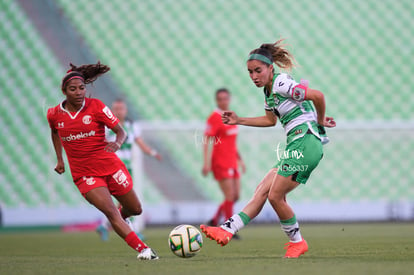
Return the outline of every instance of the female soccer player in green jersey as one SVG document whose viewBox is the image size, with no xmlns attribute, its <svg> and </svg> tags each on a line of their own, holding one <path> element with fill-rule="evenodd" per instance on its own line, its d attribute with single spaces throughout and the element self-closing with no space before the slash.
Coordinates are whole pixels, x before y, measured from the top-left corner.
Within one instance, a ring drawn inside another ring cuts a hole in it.
<svg viewBox="0 0 414 275">
<path fill-rule="evenodd" d="M 286 195 L 300 184 L 305 184 L 311 173 L 317 166 L 323 155 L 322 143 L 327 142 L 324 127 L 336 127 L 333 117 L 325 117 L 325 102 L 323 93 L 317 90 L 308 88 L 305 84 L 295 82 L 292 77 L 285 73 L 275 73 L 274 64 L 281 69 L 290 70 L 294 67 L 294 59 L 290 52 L 281 44 L 282 40 L 272 44 L 264 44 L 250 52 L 247 61 L 247 66 L 250 77 L 257 87 L 264 87 L 265 105 L 265 115 L 258 117 L 238 117 L 234 111 L 225 112 L 222 116 L 223 123 L 259 127 L 270 127 L 275 125 L 278 117 L 287 135 L 286 148 L 281 159 L 276 163 L 259 184 L 252 198 L 240 213 L 234 215 L 219 227 L 199 226 L 208 238 L 216 241 L 223 246 L 227 244 L 236 233 L 258 215 L 267 199 L 270 203 L 279 217 L 282 229 L 286 233 L 290 240 L 286 245 L 286 258 L 297 258 L 308 250 L 308 245 L 301 235 L 295 213 L 286 201 Z"/>
</svg>

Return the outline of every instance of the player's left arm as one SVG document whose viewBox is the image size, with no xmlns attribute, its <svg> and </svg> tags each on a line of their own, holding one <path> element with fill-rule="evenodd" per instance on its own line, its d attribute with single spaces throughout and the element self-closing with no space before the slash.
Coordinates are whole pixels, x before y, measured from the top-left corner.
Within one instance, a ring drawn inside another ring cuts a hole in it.
<svg viewBox="0 0 414 275">
<path fill-rule="evenodd" d="M 281 73 L 275 80 L 276 84 L 277 83 L 275 92 L 285 97 L 290 98 L 296 101 L 301 102 L 305 100 L 309 100 L 312 101 L 316 109 L 317 115 L 317 121 L 319 125 L 329 127 L 335 127 L 336 123 L 332 117 L 325 117 L 325 101 L 324 94 L 317 90 L 309 88 L 307 83 L 297 83 L 289 74 Z"/>
<path fill-rule="evenodd" d="M 145 142 L 141 137 L 136 137 L 135 140 L 135 142 L 145 154 L 152 156 L 158 160 L 160 161 L 162 160 L 162 156 L 156 150 L 152 148 L 148 145 Z"/>
<path fill-rule="evenodd" d="M 307 88 L 303 90 L 305 91 L 303 96 L 304 100 L 308 100 L 312 101 L 315 107 L 317 114 L 317 121 L 319 125 L 327 127 L 335 127 L 336 123 L 333 117 L 325 117 L 325 111 L 326 107 L 324 94 L 318 90 Z M 295 95 L 295 90 L 293 92 Z"/>
<path fill-rule="evenodd" d="M 109 142 L 104 149 L 105 151 L 110 152 L 115 152 L 120 149 L 120 148 L 124 142 L 127 136 L 126 132 L 122 126 L 118 123 L 111 129 L 116 135 L 116 140 L 113 142 Z"/>
</svg>

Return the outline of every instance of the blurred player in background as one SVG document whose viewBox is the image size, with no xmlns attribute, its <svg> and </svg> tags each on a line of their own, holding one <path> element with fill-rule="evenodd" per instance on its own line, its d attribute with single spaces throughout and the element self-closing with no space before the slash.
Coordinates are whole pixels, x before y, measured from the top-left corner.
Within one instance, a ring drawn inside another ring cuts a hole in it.
<svg viewBox="0 0 414 275">
<path fill-rule="evenodd" d="M 128 245 L 139 253 L 137 259 L 148 260 L 158 259 L 156 253 L 138 238 L 125 221 L 128 216 L 141 214 L 142 210 L 141 204 L 133 188 L 133 184 L 130 174 L 124 164 L 114 152 L 120 149 L 127 136 L 117 117 L 100 100 L 92 98 L 86 98 L 86 84 L 93 82 L 101 75 L 109 71 L 109 67 L 98 62 L 97 64 L 83 65 L 78 67 L 71 64 L 71 68 L 62 79 L 61 90 L 67 98 L 55 107 L 48 110 L 47 117 L 51 130 L 51 136 L 57 158 L 56 172 L 60 174 L 65 172 L 62 148 L 64 148 L 68 159 L 73 181 L 87 201 L 93 205 L 105 215 L 118 235 L 123 238 Z M 105 126 L 111 129 L 116 135 L 115 141 L 107 142 L 105 138 Z M 122 207 L 118 210 L 112 200 L 111 194 L 117 199 Z"/>
<path fill-rule="evenodd" d="M 113 114 L 119 119 L 119 123 L 124 129 L 126 131 L 127 137 L 125 141 L 122 145 L 120 149 L 116 151 L 117 155 L 125 165 L 131 175 L 133 174 L 132 167 L 132 147 L 135 142 L 144 153 L 153 157 L 160 161 L 162 160 L 162 156 L 154 149 L 153 149 L 145 143 L 141 136 L 141 130 L 138 124 L 127 120 L 128 110 L 127 106 L 124 100 L 118 99 L 112 103 L 111 109 Z M 108 232 L 110 228 L 110 223 L 108 219 L 104 219 L 101 223 L 96 229 L 100 236 L 103 241 L 108 241 Z M 108 142 L 114 142 L 116 139 L 116 134 L 112 131 L 106 127 L 106 138 Z M 134 228 L 134 215 L 126 219 L 127 222 L 134 231 L 140 231 Z M 142 235 L 140 232 L 136 232 L 141 239 L 142 239 Z"/>
<path fill-rule="evenodd" d="M 247 68 L 251 79 L 257 87 L 264 87 L 265 105 L 265 115 L 260 117 L 239 117 L 232 111 L 223 112 L 222 118 L 224 123 L 230 125 L 242 125 L 260 127 L 270 127 L 275 125 L 278 117 L 287 135 L 286 147 L 282 157 L 278 157 L 278 161 L 259 184 L 252 198 L 239 214 L 234 215 L 219 227 L 212 227 L 201 225 L 202 231 L 210 238 L 216 240 L 218 244 L 226 245 L 236 233 L 258 215 L 268 199 L 280 220 L 282 229 L 287 235 L 290 241 L 286 245 L 285 258 L 296 258 L 308 251 L 308 245 L 301 235 L 295 214 L 286 201 L 286 195 L 300 184 L 305 184 L 311 173 L 318 165 L 323 155 L 322 143 L 326 141 L 324 127 L 336 127 L 333 117 L 325 117 L 325 101 L 323 93 L 317 90 L 308 88 L 307 85 L 298 83 L 288 74 L 275 72 L 274 64 L 282 69 L 291 70 L 294 65 L 294 59 L 290 52 L 280 44 L 282 40 L 272 44 L 263 44 L 257 49 L 250 52 L 247 62 Z"/>
<path fill-rule="evenodd" d="M 240 180 L 239 165 L 244 173 L 245 171 L 245 165 L 238 151 L 236 142 L 238 131 L 238 125 L 228 125 L 223 123 L 221 117 L 224 112 L 229 110 L 231 95 L 228 89 L 222 88 L 216 91 L 215 97 L 217 109 L 208 117 L 203 146 L 203 151 L 204 161 L 202 170 L 202 174 L 205 176 L 212 172 L 220 187 L 224 196 L 224 201 L 220 204 L 214 217 L 207 223 L 214 226 L 218 225 L 222 216 L 228 220 L 233 214 L 233 207 L 235 202 L 239 199 L 240 191 Z M 212 152 L 209 150 L 212 146 Z"/>
</svg>

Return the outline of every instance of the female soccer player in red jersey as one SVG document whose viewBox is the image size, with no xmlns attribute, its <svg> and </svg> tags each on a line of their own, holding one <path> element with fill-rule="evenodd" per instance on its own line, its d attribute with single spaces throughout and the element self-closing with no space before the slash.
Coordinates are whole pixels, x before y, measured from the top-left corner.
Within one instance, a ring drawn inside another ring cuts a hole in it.
<svg viewBox="0 0 414 275">
<path fill-rule="evenodd" d="M 308 251 L 308 245 L 301 235 L 295 214 L 286 200 L 286 196 L 300 184 L 305 184 L 311 173 L 317 166 L 323 155 L 322 144 L 328 142 L 324 127 L 335 127 L 336 123 L 333 118 L 325 116 L 325 101 L 323 93 L 317 90 L 308 88 L 307 85 L 294 81 L 292 77 L 285 73 L 276 73 L 274 64 L 282 69 L 291 69 L 294 64 L 294 59 L 290 52 L 281 45 L 280 40 L 272 44 L 263 44 L 258 48 L 251 51 L 247 60 L 247 68 L 251 79 L 257 87 L 264 87 L 265 107 L 265 115 L 258 117 L 239 117 L 232 111 L 224 112 L 222 119 L 225 124 L 233 125 L 237 124 L 258 127 L 267 127 L 274 126 L 279 118 L 287 136 L 287 144 L 283 155 L 259 184 L 252 198 L 239 214 L 234 215 L 219 227 L 212 227 L 201 225 L 202 231 L 210 238 L 216 240 L 218 244 L 226 245 L 236 233 L 258 215 L 267 199 L 279 217 L 282 229 L 288 237 L 289 241 L 286 246 L 285 258 L 296 258 Z M 273 147 L 268 149 L 274 151 Z"/>
<path fill-rule="evenodd" d="M 51 136 L 57 158 L 56 172 L 60 174 L 65 173 L 65 167 L 62 155 L 62 146 L 65 150 L 74 182 L 85 199 L 99 210 L 107 217 L 116 233 L 126 241 L 128 245 L 138 252 L 137 259 L 148 260 L 159 259 L 155 252 L 139 239 L 137 235 L 132 231 L 124 219 L 132 215 L 139 215 L 142 211 L 140 202 L 134 191 L 131 176 L 125 166 L 115 153 L 126 139 L 125 130 L 120 126 L 118 118 L 113 115 L 109 108 L 99 100 L 85 97 L 86 91 L 85 85 L 94 81 L 101 75 L 109 71 L 109 67 L 99 63 L 84 65 L 78 67 L 71 64 L 71 68 L 62 79 L 61 90 L 67 98 L 55 107 L 48 110 L 47 117 L 51 130 Z M 116 139 L 113 143 L 105 141 L 105 126 L 109 128 L 116 133 Z M 122 207 L 118 210 L 112 200 L 111 194 L 119 201 Z"/>
<path fill-rule="evenodd" d="M 223 112 L 228 111 L 231 97 L 229 90 L 225 88 L 217 89 L 215 96 L 217 108 L 208 118 L 203 147 L 204 162 L 202 170 L 202 174 L 206 177 L 211 170 L 224 195 L 224 200 L 220 205 L 214 217 L 209 221 L 209 225 L 217 225 L 222 215 L 228 220 L 233 214 L 233 205 L 238 200 L 240 192 L 240 176 L 238 167 L 241 166 L 243 172 L 245 172 L 245 166 L 238 152 L 236 142 L 238 131 L 237 125 L 228 125 L 223 123 L 221 119 Z M 212 145 L 212 153 L 209 152 L 210 145 Z"/>
</svg>

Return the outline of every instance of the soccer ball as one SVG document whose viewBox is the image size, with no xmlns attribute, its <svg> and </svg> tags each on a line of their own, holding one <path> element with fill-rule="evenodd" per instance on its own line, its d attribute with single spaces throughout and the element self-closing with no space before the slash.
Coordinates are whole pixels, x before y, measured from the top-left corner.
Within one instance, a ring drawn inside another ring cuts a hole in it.
<svg viewBox="0 0 414 275">
<path fill-rule="evenodd" d="M 195 227 L 191 225 L 179 225 L 173 229 L 170 233 L 168 241 L 171 251 L 177 256 L 184 258 L 189 258 L 194 256 L 201 250 L 203 243 L 203 239 L 201 234 L 199 230 Z"/>
</svg>

